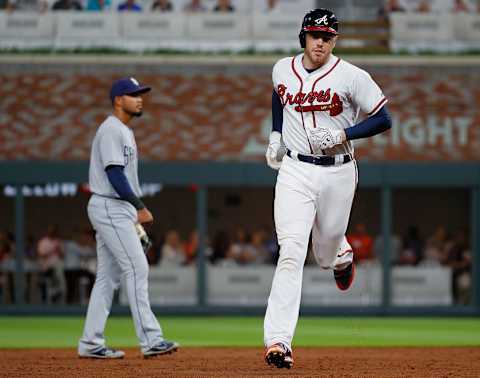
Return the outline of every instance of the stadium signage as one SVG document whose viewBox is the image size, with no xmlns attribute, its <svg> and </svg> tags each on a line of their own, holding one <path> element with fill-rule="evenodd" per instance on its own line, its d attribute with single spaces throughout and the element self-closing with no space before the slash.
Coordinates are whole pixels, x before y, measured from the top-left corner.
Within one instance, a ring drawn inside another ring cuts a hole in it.
<svg viewBox="0 0 480 378">
<path fill-rule="evenodd" d="M 21 185 L 21 191 L 24 197 L 73 197 L 80 193 L 91 194 L 87 184 L 67 183 L 47 183 L 45 184 Z M 141 183 L 141 189 L 144 197 L 151 197 L 156 195 L 163 189 L 163 185 L 159 183 Z M 17 193 L 17 188 L 12 185 L 6 185 L 3 190 L 4 197 L 15 197 Z"/>
</svg>

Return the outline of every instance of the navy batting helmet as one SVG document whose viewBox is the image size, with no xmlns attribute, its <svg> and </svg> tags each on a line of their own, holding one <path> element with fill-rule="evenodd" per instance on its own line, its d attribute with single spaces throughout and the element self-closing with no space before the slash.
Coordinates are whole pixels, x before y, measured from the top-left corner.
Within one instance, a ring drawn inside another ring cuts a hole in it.
<svg viewBox="0 0 480 378">
<path fill-rule="evenodd" d="M 336 35 L 338 34 L 338 20 L 333 12 L 327 9 L 319 8 L 308 12 L 305 16 L 303 20 L 301 30 L 299 34 L 299 38 L 301 47 L 305 49 L 306 43 L 306 32 L 312 32 L 319 31 L 329 33 Z"/>
</svg>

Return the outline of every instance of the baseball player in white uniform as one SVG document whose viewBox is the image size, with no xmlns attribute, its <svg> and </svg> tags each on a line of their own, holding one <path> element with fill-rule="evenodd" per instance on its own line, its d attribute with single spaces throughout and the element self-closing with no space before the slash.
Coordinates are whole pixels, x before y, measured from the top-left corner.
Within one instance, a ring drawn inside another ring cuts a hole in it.
<svg viewBox="0 0 480 378">
<path fill-rule="evenodd" d="M 385 106 L 387 100 L 380 89 L 367 72 L 333 55 L 332 51 L 338 37 L 338 20 L 332 12 L 326 9 L 318 9 L 308 12 L 303 20 L 299 38 L 303 53 L 296 56 L 281 59 L 274 65 L 272 75 L 273 82 L 272 107 L 273 125 L 266 154 L 267 164 L 274 169 L 279 169 L 275 190 L 274 217 L 280 249 L 280 255 L 273 280 L 264 322 L 265 361 L 281 369 L 293 367 L 292 341 L 299 313 L 303 269 L 311 233 L 313 253 L 320 267 L 333 270 L 335 281 L 339 290 L 346 290 L 351 286 L 354 275 L 353 252 L 345 237 L 358 177 L 352 140 L 371 136 L 391 128 L 391 121 Z M 282 139 L 287 153 L 280 157 Z M 367 116 L 362 122 L 357 120 L 361 112 Z"/>
<path fill-rule="evenodd" d="M 89 218 L 96 232 L 98 266 L 96 280 L 91 294 L 83 333 L 78 346 L 78 353 L 80 357 L 108 359 L 123 358 L 125 352 L 108 348 L 105 343 L 104 330 L 111 307 L 114 291 L 119 287 L 121 278 L 125 281 L 125 286 L 137 336 L 144 356 L 149 357 L 174 352 L 178 347 L 177 343 L 165 340 L 160 326 L 151 309 L 148 296 L 148 264 L 135 225 L 153 222 L 153 216 L 139 198 L 141 194 L 138 177 L 138 161 L 137 148 L 133 132 L 128 125 L 132 118 L 142 116 L 142 95 L 151 89 L 147 86 L 142 86 L 133 78 L 124 78 L 113 83 L 110 94 L 114 112 L 99 127 L 94 138 L 92 146 L 89 171 L 89 183 L 92 195 L 87 208 Z"/>
</svg>

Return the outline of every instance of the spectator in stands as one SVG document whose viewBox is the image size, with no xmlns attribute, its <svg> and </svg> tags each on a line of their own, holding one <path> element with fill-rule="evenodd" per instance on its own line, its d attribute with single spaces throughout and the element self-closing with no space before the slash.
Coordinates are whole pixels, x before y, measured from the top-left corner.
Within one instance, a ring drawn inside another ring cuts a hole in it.
<svg viewBox="0 0 480 378">
<path fill-rule="evenodd" d="M 201 0 L 191 0 L 191 1 L 187 3 L 184 7 L 184 11 L 187 12 L 193 12 L 191 13 L 198 12 L 204 12 L 208 9 L 203 5 Z"/>
<path fill-rule="evenodd" d="M 43 13 L 48 12 L 50 8 L 50 0 L 38 0 L 38 2 L 37 6 L 38 12 Z"/>
<path fill-rule="evenodd" d="M 12 253 L 12 246 L 8 236 L 8 232 L 0 232 L 0 265 L 6 261 L 11 257 Z"/>
<path fill-rule="evenodd" d="M 427 13 L 431 12 L 431 5 L 429 0 L 421 0 L 419 3 L 417 8 L 416 11 L 420 13 Z"/>
<path fill-rule="evenodd" d="M 75 0 L 58 0 L 52 5 L 52 10 L 82 10 L 82 6 L 79 1 Z"/>
<path fill-rule="evenodd" d="M 110 10 L 111 8 L 111 0 L 88 0 L 86 9 L 89 11 L 101 11 Z"/>
<path fill-rule="evenodd" d="M 386 0 L 383 6 L 380 7 L 378 11 L 378 18 L 381 20 L 387 21 L 389 17 L 389 15 L 393 12 L 404 12 L 407 10 L 400 4 L 399 0 Z"/>
<path fill-rule="evenodd" d="M 402 249 L 402 243 L 400 238 L 397 234 L 392 234 L 390 238 L 391 247 L 391 251 L 390 258 L 392 264 L 398 264 Z M 383 235 L 379 234 L 374 240 L 373 249 L 373 253 L 376 258 L 381 260 L 385 253 L 385 249 L 383 241 Z"/>
<path fill-rule="evenodd" d="M 65 255 L 64 262 L 64 269 L 66 285 L 66 299 L 67 303 L 80 303 L 82 299 L 86 301 L 86 298 L 80 298 L 80 286 L 83 278 L 88 282 L 87 293 L 91 292 L 95 280 L 96 256 L 93 232 L 90 228 L 86 228 L 75 232 L 74 237 L 70 240 L 65 241 L 64 246 Z"/>
<path fill-rule="evenodd" d="M 277 237 L 275 230 L 270 227 L 265 226 L 264 225 L 263 230 L 265 234 L 265 242 L 264 242 L 267 250 L 269 254 L 269 259 L 267 262 L 272 264 L 276 264 L 277 261 L 279 256 L 279 247 Z"/>
<path fill-rule="evenodd" d="M 217 0 L 217 4 L 213 9 L 213 11 L 218 12 L 234 12 L 235 10 L 230 0 Z"/>
<path fill-rule="evenodd" d="M 117 10 L 121 12 L 128 11 L 136 12 L 140 12 L 142 11 L 142 7 L 134 2 L 136 1 L 134 0 L 127 0 L 124 2 L 119 4 Z"/>
<path fill-rule="evenodd" d="M 194 263 L 199 245 L 199 237 L 198 232 L 197 230 L 193 230 L 190 234 L 188 239 L 185 243 L 184 248 L 186 258 L 185 263 L 185 264 L 189 264 Z"/>
<path fill-rule="evenodd" d="M 64 293 L 64 289 L 65 285 L 63 273 L 63 264 L 64 250 L 62 240 L 59 238 L 57 225 L 50 225 L 47 230 L 46 234 L 38 241 L 37 248 L 37 252 L 38 260 L 43 277 L 43 299 L 58 302 L 62 297 Z"/>
<path fill-rule="evenodd" d="M 210 259 L 212 263 L 216 264 L 223 261 L 226 258 L 227 254 L 231 247 L 231 241 L 229 236 L 226 231 L 221 230 L 217 232 L 213 240 L 212 250 L 212 254 Z"/>
<path fill-rule="evenodd" d="M 279 9 L 278 4 L 278 0 L 266 0 L 265 8 L 265 12 L 273 12 L 278 10 Z"/>
<path fill-rule="evenodd" d="M 180 238 L 178 232 L 174 230 L 171 230 L 166 233 L 165 242 L 162 248 L 161 259 L 161 266 L 178 266 L 184 264 L 186 260 L 185 255 Z"/>
<path fill-rule="evenodd" d="M 438 226 L 432 236 L 428 238 L 426 243 L 424 257 L 421 264 L 432 265 L 440 265 L 445 261 L 446 257 L 446 249 L 448 245 L 449 240 L 447 232 L 444 226 Z"/>
<path fill-rule="evenodd" d="M 456 13 L 461 12 L 469 12 L 469 10 L 468 6 L 465 2 L 464 0 L 454 0 L 453 8 L 452 11 Z"/>
<path fill-rule="evenodd" d="M 238 227 L 235 231 L 233 241 L 225 257 L 228 262 L 233 263 L 243 263 L 243 259 L 242 257 L 249 242 L 249 236 L 246 231 L 243 227 Z"/>
<path fill-rule="evenodd" d="M 423 242 L 420 237 L 418 229 L 416 226 L 409 226 L 407 233 L 403 240 L 403 244 L 401 253 L 399 257 L 398 264 L 403 265 L 417 265 L 421 260 L 423 256 Z"/>
<path fill-rule="evenodd" d="M 173 11 L 173 7 L 172 3 L 168 0 L 156 0 L 152 3 L 151 10 L 153 11 L 168 12 Z"/>
<path fill-rule="evenodd" d="M 252 234 L 250 243 L 247 243 L 236 258 L 237 263 L 244 265 L 249 264 L 264 264 L 270 261 L 270 254 L 265 244 L 266 238 L 265 232 L 262 230 L 255 230 Z"/>
<path fill-rule="evenodd" d="M 49 8 L 47 3 L 46 5 L 46 1 L 40 0 L 0 0 L 0 4 L 3 2 L 8 3 L 7 11 L 17 11 L 36 12 L 40 12 L 44 11 Z M 4 9 L 1 4 L 0 9 Z"/>
<path fill-rule="evenodd" d="M 354 258 L 357 263 L 362 263 L 362 262 L 374 259 L 373 250 L 373 240 L 372 236 L 368 234 L 366 226 L 362 223 L 359 223 L 354 226 L 353 232 L 347 235 L 347 239 L 353 249 L 354 254 Z"/>
<path fill-rule="evenodd" d="M 0 0 L 0 10 L 4 10 L 7 12 L 13 12 L 16 8 L 16 4 L 14 0 Z"/>
<path fill-rule="evenodd" d="M 469 304 L 471 296 L 471 268 L 472 260 L 468 234 L 465 230 L 459 230 L 453 238 L 453 242 L 448 249 L 447 254 L 446 265 L 452 269 L 452 288 L 454 299 L 457 304 Z"/>
</svg>

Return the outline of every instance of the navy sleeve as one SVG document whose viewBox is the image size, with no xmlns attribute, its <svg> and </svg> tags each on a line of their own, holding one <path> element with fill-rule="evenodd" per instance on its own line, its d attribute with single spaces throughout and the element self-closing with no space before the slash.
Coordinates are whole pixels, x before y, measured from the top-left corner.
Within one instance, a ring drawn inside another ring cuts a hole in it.
<svg viewBox="0 0 480 378">
<path fill-rule="evenodd" d="M 357 124 L 351 127 L 345 129 L 346 139 L 351 140 L 369 137 L 378 134 L 387 130 L 391 128 L 392 124 L 391 118 L 387 110 L 386 106 L 383 106 L 378 112 Z"/>
<path fill-rule="evenodd" d="M 276 131 L 280 133 L 282 133 L 283 120 L 283 107 L 279 97 L 276 91 L 274 89 L 272 92 L 272 131 Z"/>
<path fill-rule="evenodd" d="M 139 198 L 134 194 L 128 181 L 123 171 L 124 167 L 117 165 L 108 165 L 105 170 L 108 177 L 109 181 L 121 199 L 126 201 L 130 203 L 138 210 L 144 208 L 145 206 Z"/>
</svg>

